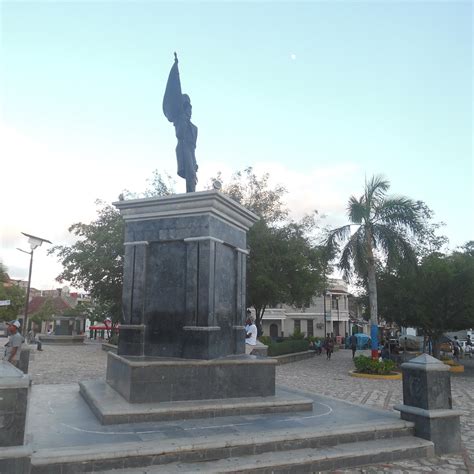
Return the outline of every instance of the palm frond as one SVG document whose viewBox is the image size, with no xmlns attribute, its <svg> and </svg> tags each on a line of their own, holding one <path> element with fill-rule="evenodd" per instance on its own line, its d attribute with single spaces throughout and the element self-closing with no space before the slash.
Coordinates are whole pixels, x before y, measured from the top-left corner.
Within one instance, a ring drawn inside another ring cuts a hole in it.
<svg viewBox="0 0 474 474">
<path fill-rule="evenodd" d="M 373 208 L 374 202 L 382 198 L 390 186 L 390 182 L 380 175 L 375 175 L 366 183 L 365 190 L 365 198 L 366 204 L 369 208 Z"/>
<path fill-rule="evenodd" d="M 351 277 L 354 269 L 356 273 L 360 274 L 364 273 L 364 268 L 366 267 L 367 255 L 365 245 L 365 228 L 361 226 L 351 237 L 342 251 L 338 266 L 343 272 L 345 280 L 349 280 Z"/>
<path fill-rule="evenodd" d="M 365 204 L 365 202 L 362 195 L 358 200 L 355 196 L 351 196 L 348 203 L 347 211 L 350 221 L 355 224 L 360 224 L 367 219 L 368 215 L 368 210 Z"/>
<path fill-rule="evenodd" d="M 412 200 L 405 197 L 392 197 L 383 200 L 375 211 L 375 217 L 376 221 L 387 225 L 404 227 L 415 233 L 419 228 L 421 224 L 419 209 L 417 203 Z"/>
<path fill-rule="evenodd" d="M 373 225 L 372 231 L 378 247 L 387 257 L 387 263 L 389 267 L 391 267 L 399 262 L 405 261 L 414 262 L 416 261 L 415 253 L 411 244 L 404 234 L 397 229 L 391 226 L 382 224 Z"/>
</svg>

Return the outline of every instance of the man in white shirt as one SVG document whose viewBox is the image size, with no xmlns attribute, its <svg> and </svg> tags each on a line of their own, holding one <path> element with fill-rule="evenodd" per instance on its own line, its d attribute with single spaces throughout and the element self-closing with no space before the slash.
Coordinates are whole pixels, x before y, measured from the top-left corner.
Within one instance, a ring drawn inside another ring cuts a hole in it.
<svg viewBox="0 0 474 474">
<path fill-rule="evenodd" d="M 16 320 L 8 323 L 9 340 L 5 346 L 4 360 L 6 360 L 18 368 L 18 364 L 20 357 L 22 344 L 24 339 L 18 331 L 20 327 L 20 322 Z"/>
<path fill-rule="evenodd" d="M 250 354 L 255 347 L 257 342 L 257 328 L 254 322 L 254 319 L 250 317 L 250 318 L 247 319 L 246 326 L 246 354 Z"/>
</svg>

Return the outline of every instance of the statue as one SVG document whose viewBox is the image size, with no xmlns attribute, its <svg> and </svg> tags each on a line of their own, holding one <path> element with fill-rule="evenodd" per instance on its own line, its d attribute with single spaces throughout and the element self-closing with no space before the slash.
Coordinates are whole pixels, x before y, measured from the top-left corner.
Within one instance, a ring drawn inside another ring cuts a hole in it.
<svg viewBox="0 0 474 474">
<path fill-rule="evenodd" d="M 175 59 L 169 75 L 163 100 L 163 111 L 168 120 L 174 124 L 178 141 L 176 152 L 178 168 L 177 174 L 186 180 L 186 192 L 195 192 L 197 177 L 196 173 L 198 168 L 195 156 L 195 152 L 198 128 L 191 121 L 192 108 L 189 96 L 186 94 L 182 94 L 178 65 L 177 53 L 174 53 Z"/>
</svg>

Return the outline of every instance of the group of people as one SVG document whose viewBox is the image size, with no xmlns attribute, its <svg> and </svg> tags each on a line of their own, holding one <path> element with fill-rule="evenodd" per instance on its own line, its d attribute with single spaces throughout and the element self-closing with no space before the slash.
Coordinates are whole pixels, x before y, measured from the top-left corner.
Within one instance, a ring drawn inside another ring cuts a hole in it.
<svg viewBox="0 0 474 474">
<path fill-rule="evenodd" d="M 331 360 L 331 356 L 334 351 L 335 343 L 335 339 L 332 334 L 328 333 L 323 342 L 319 340 L 315 340 L 312 344 L 310 348 L 316 351 L 317 355 L 321 355 L 323 350 L 325 350 L 327 360 Z M 357 338 L 354 334 L 350 336 L 346 336 L 348 344 L 352 352 L 352 357 L 354 359 L 357 348 Z"/>
</svg>

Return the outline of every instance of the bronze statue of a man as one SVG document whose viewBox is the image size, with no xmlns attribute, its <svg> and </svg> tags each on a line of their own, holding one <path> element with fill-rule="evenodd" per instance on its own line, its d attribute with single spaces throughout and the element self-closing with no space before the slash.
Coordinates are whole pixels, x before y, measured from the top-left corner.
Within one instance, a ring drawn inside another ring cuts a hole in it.
<svg viewBox="0 0 474 474">
<path fill-rule="evenodd" d="M 186 180 L 186 192 L 195 192 L 198 167 L 195 156 L 195 152 L 198 129 L 191 121 L 192 108 L 189 96 L 181 92 L 181 86 L 178 65 L 178 60 L 175 52 L 175 60 L 170 72 L 163 101 L 163 111 L 168 120 L 174 124 L 178 141 L 176 152 L 178 168 L 177 174 Z"/>
</svg>

